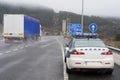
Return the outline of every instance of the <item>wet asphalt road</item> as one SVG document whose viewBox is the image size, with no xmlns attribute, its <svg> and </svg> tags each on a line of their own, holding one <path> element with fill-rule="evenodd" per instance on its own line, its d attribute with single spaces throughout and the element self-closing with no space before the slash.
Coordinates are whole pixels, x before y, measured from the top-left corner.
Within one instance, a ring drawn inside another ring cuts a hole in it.
<svg viewBox="0 0 120 80">
<path fill-rule="evenodd" d="M 58 38 L 56 37 L 43 37 L 42 40 L 36 41 L 37 42 L 32 41 L 26 42 L 28 43 L 18 44 L 14 43 L 10 44 L 5 44 L 2 42 L 0 42 L 1 46 L 0 47 L 0 80 L 63 80 L 63 63 L 62 59 L 61 48 L 56 39 Z"/>
<path fill-rule="evenodd" d="M 42 39 L 38 41 L 29 41 L 25 43 L 19 44 L 14 43 L 10 44 L 6 44 L 2 42 L 4 41 L 0 41 L 0 80 L 64 80 L 63 71 L 63 64 L 61 47 L 59 43 L 59 42 L 64 43 L 68 41 L 64 41 L 62 37 L 58 36 L 45 36 L 47 37 L 42 37 Z M 116 63 L 115 66 L 115 68 L 113 73 L 112 75 L 98 74 L 97 74 L 93 72 L 80 72 L 76 73 L 68 74 L 69 80 L 120 80 L 120 65 L 119 67 Z"/>
</svg>

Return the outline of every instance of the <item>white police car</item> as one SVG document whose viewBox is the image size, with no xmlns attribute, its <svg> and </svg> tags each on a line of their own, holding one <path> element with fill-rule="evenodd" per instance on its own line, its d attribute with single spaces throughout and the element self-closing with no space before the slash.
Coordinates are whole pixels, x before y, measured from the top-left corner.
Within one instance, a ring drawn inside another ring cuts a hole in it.
<svg viewBox="0 0 120 80">
<path fill-rule="evenodd" d="M 112 53 L 106 46 L 103 42 L 103 41 L 98 38 L 73 38 L 65 48 L 65 58 L 66 66 L 66 70 L 68 73 L 72 71 L 73 70 L 96 70 L 103 73 L 103 72 L 108 74 L 112 74 L 114 68 L 114 64 L 113 55 Z"/>
</svg>

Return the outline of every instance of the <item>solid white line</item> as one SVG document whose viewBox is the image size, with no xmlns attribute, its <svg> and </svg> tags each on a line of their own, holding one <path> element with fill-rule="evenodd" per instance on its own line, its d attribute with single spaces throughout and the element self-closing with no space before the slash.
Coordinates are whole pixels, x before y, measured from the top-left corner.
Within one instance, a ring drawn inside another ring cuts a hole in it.
<svg viewBox="0 0 120 80">
<path fill-rule="evenodd" d="M 64 61 L 64 56 L 65 58 L 64 53 L 64 49 L 62 43 L 56 38 L 57 41 L 61 47 L 63 59 L 63 67 L 64 71 L 63 72 L 64 76 L 64 80 L 68 80 L 69 78 L 68 79 L 68 74 L 66 72 L 66 64 L 65 66 L 66 63 Z"/>
</svg>

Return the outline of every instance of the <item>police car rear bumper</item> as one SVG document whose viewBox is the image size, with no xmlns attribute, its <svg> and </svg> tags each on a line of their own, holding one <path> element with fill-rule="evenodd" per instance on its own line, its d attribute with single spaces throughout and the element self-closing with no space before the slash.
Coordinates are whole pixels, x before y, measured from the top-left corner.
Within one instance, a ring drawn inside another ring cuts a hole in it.
<svg viewBox="0 0 120 80">
<path fill-rule="evenodd" d="M 76 68 L 85 68 L 98 69 L 105 68 L 109 68 L 113 69 L 114 67 L 114 63 L 113 59 L 96 59 L 98 60 L 94 59 L 83 59 L 79 60 L 73 59 L 68 58 L 67 61 L 67 65 L 69 69 Z"/>
</svg>

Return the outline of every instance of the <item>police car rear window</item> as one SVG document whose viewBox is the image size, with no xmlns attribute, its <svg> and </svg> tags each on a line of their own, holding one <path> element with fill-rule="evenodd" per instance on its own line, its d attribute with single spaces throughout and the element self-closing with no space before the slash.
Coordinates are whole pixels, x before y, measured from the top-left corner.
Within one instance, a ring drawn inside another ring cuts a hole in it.
<svg viewBox="0 0 120 80">
<path fill-rule="evenodd" d="M 90 41 L 92 40 L 83 41 L 85 40 L 79 41 L 81 40 L 76 40 L 74 44 L 74 47 L 105 47 L 105 44 L 101 41 L 98 40 L 94 41 L 96 40 Z"/>
</svg>

